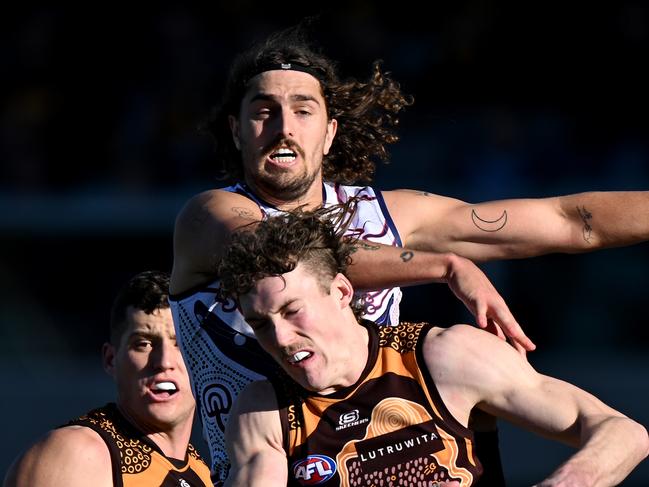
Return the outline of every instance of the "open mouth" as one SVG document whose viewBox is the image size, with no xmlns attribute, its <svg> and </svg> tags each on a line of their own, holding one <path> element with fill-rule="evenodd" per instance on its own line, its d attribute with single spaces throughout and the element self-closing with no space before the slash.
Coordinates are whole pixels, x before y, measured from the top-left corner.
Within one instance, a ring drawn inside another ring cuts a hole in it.
<svg viewBox="0 0 649 487">
<path fill-rule="evenodd" d="M 285 148 L 281 148 L 269 154 L 270 159 L 274 162 L 281 164 L 287 164 L 293 162 L 297 157 L 297 153 L 291 149 Z"/>
<path fill-rule="evenodd" d="M 178 392 L 178 388 L 173 382 L 167 381 L 162 381 L 160 382 L 156 382 L 151 388 L 152 392 L 159 397 L 168 397 L 173 395 Z"/>
<path fill-rule="evenodd" d="M 309 358 L 313 355 L 313 353 L 305 351 L 300 351 L 288 356 L 287 361 L 291 364 L 297 364 Z"/>
</svg>

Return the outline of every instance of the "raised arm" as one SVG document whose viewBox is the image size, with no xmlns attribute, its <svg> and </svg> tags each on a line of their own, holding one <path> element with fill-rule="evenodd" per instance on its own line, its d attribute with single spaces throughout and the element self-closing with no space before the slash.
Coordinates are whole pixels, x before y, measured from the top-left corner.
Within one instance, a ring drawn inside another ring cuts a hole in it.
<svg viewBox="0 0 649 487">
<path fill-rule="evenodd" d="M 195 286 L 208 282 L 216 277 L 216 268 L 232 232 L 261 219 L 262 215 L 258 206 L 249 199 L 238 194 L 220 190 L 210 190 L 193 197 L 177 216 L 174 233 L 174 258 L 170 289 L 172 294 L 179 294 Z"/>
<path fill-rule="evenodd" d="M 4 487 L 84 487 L 90 485 L 101 487 L 109 487 L 113 485 L 112 470 L 109 449 L 98 434 L 88 428 L 79 426 L 71 426 L 51 431 L 45 438 L 35 444 L 10 467 L 3 484 Z"/>
<path fill-rule="evenodd" d="M 286 486 L 288 479 L 288 469 L 286 455 L 282 445 L 282 432 L 275 392 L 268 381 L 252 382 L 237 398 L 226 428 L 226 448 L 231 464 L 228 478 L 225 487 L 275 487 Z"/>
<path fill-rule="evenodd" d="M 543 482 L 543 486 L 572 485 L 610 486 L 621 482 L 649 452 L 649 438 L 644 427 L 608 406 L 592 395 L 570 384 L 538 373 L 521 356 L 492 336 L 465 325 L 458 325 L 445 331 L 433 330 L 426 338 L 424 349 L 427 365 L 444 401 L 453 415 L 466 425 L 470 409 L 475 405 L 492 414 L 504 418 L 540 434 L 577 447 L 578 451 Z"/>
<path fill-rule="evenodd" d="M 528 257 L 555 252 L 578 253 L 604 248 L 627 245 L 649 240 L 649 192 L 593 192 L 540 199 L 514 199 L 473 204 L 424 192 L 401 190 L 384 193 L 385 201 L 407 247 L 444 252 L 450 251 L 477 261 Z"/>
</svg>

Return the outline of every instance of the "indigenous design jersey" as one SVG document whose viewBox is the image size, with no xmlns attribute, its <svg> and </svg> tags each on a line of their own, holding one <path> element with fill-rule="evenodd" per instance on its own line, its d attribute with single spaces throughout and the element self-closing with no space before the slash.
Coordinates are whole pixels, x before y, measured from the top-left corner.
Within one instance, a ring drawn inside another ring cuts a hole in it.
<svg viewBox="0 0 649 487">
<path fill-rule="evenodd" d="M 159 447 L 133 426 L 122 415 L 113 402 L 103 407 L 92 410 L 85 415 L 69 422 L 66 426 L 77 425 L 88 427 L 97 432 L 106 443 L 110 451 L 113 474 L 113 483 L 115 487 L 148 487 L 152 486 L 169 487 L 212 487 L 208 468 L 192 445 L 189 444 L 185 459 L 181 461 L 166 457 Z"/>
<path fill-rule="evenodd" d="M 177 338 L 190 374 L 203 428 L 203 435 L 210 449 L 213 475 L 223 480 L 227 475 L 227 458 L 225 454 L 224 431 L 226 420 L 235 398 L 248 383 L 272 375 L 279 367 L 259 346 L 251 329 L 238 311 L 235 301 L 221 302 L 217 295 L 219 280 L 208 285 L 170 298 Z M 346 202 L 351 197 L 357 197 L 356 211 L 346 233 L 367 241 L 401 247 L 402 243 L 381 195 L 369 187 L 345 186 L 323 183 L 323 198 L 326 207 Z M 382 325 L 398 323 L 401 294 L 400 287 L 363 293 L 360 297 L 365 305 L 366 317 Z M 258 204 L 264 217 L 280 214 L 281 211 L 255 197 L 244 184 L 237 184 L 222 190 L 242 194 Z"/>
<path fill-rule="evenodd" d="M 289 471 L 289 486 L 317 485 L 364 486 L 430 485 L 434 482 L 458 481 L 462 487 L 474 485 L 482 472 L 482 466 L 475 456 L 473 433 L 454 419 L 444 405 L 423 361 L 421 338 L 430 329 L 430 325 L 404 323 L 395 327 L 376 327 L 373 323 L 365 322 L 370 337 L 368 363 L 358 383 L 325 397 L 300 389 L 287 375 L 273 382 L 278 398 Z"/>
</svg>

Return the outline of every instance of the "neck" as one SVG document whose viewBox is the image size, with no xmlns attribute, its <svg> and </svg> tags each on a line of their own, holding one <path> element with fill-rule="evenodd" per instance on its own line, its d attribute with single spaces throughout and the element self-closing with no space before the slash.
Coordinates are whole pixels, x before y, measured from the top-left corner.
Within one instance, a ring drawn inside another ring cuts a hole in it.
<svg viewBox="0 0 649 487">
<path fill-rule="evenodd" d="M 127 408 L 118 402 L 117 405 L 120 412 L 134 427 L 143 433 L 161 449 L 165 456 L 177 459 L 184 459 L 185 457 L 191 435 L 193 415 L 189 415 L 188 419 L 180 421 L 179 423 L 160 426 L 156 426 L 150 423 L 146 423 L 141 420 L 137 421 Z"/>
<path fill-rule="evenodd" d="M 357 322 L 350 309 L 351 318 L 347 329 L 350 331 L 346 334 L 345 343 L 350 345 L 341 348 L 342 353 L 336 361 L 340 367 L 339 383 L 317 392 L 323 395 L 331 394 L 337 391 L 354 385 L 361 377 L 366 367 L 369 357 L 369 333 L 366 327 Z"/>
<path fill-rule="evenodd" d="M 180 432 L 175 430 L 162 432 L 150 433 L 146 436 L 157 445 L 167 457 L 181 460 L 185 458 L 191 434 L 191 422 L 188 431 L 184 432 Z"/>
<path fill-rule="evenodd" d="M 321 177 L 316 177 L 313 182 L 304 191 L 288 192 L 284 194 L 280 191 L 275 190 L 262 184 L 258 184 L 249 178 L 245 178 L 246 183 L 258 197 L 278 209 L 285 211 L 290 211 L 300 207 L 306 210 L 314 210 L 322 206 L 323 202 L 323 182 Z"/>
</svg>

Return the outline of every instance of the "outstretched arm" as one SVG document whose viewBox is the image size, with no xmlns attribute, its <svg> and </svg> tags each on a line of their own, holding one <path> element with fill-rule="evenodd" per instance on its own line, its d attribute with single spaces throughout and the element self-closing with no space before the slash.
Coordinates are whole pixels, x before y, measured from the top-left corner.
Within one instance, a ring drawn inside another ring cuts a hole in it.
<svg viewBox="0 0 649 487">
<path fill-rule="evenodd" d="M 424 349 L 427 365 L 444 401 L 453 415 L 466 424 L 470 409 L 475 405 L 492 414 L 502 417 L 533 431 L 577 447 L 578 451 L 540 485 L 580 485 L 609 486 L 621 482 L 649 452 L 649 438 L 644 427 L 603 403 L 592 395 L 567 383 L 538 373 L 521 357 L 496 338 L 465 325 L 458 325 L 445 331 L 433 330 L 426 338 Z"/>
<path fill-rule="evenodd" d="M 534 350 L 534 345 L 524 334 L 501 297 L 481 271 L 470 262 L 447 253 L 439 255 L 432 252 L 414 251 L 360 241 L 358 251 L 354 254 L 349 276 L 356 288 L 378 289 L 400 285 L 410 285 L 433 282 L 445 282 L 466 305 L 476 318 L 478 325 L 501 335 L 508 335 L 519 350 Z M 256 203 L 241 195 L 219 190 L 211 190 L 198 195 L 191 199 L 177 217 L 174 235 L 174 259 L 171 283 L 171 294 L 178 294 L 216 278 L 216 269 L 232 232 L 252 225 L 263 217 Z"/>
<path fill-rule="evenodd" d="M 356 289 L 375 289 L 388 287 L 413 285 L 434 282 L 442 282 L 447 284 L 453 292 L 473 314 L 479 327 L 487 329 L 500 337 L 508 336 L 519 351 L 530 351 L 535 349 L 535 345 L 524 333 L 503 299 L 482 271 L 471 260 L 449 253 L 439 253 L 413 250 L 376 244 L 372 242 L 359 241 L 347 273 Z"/>
<path fill-rule="evenodd" d="M 611 247 L 628 245 L 649 240 L 649 192 L 592 192 L 541 199 L 514 199 L 472 204 L 454 199 L 419 191 L 401 190 L 383 193 L 385 200 L 406 246 L 418 249 L 445 252 L 450 251 L 477 261 L 530 257 L 555 252 L 576 253 Z"/>
<path fill-rule="evenodd" d="M 254 382 L 244 389 L 237 399 L 230 415 L 226 430 L 226 449 L 231 465 L 225 487 L 256 487 L 286 486 L 288 479 L 288 470 L 286 454 L 283 449 L 281 425 L 275 393 L 268 381 Z"/>
</svg>

